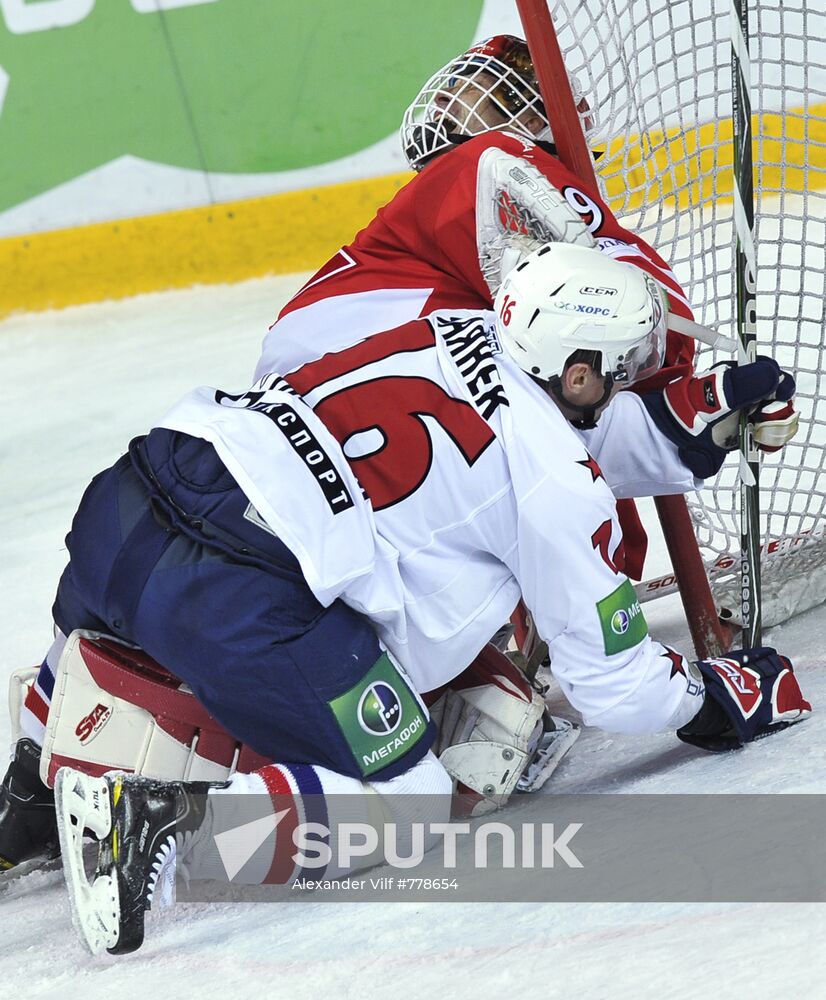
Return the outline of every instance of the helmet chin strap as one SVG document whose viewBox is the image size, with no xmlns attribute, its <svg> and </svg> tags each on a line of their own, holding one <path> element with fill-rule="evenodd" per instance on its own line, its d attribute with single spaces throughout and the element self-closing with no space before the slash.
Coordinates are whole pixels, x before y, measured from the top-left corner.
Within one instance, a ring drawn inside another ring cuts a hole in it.
<svg viewBox="0 0 826 1000">
<path fill-rule="evenodd" d="M 569 409 L 581 415 L 577 418 L 568 418 L 574 427 L 581 430 L 588 430 L 596 427 L 596 413 L 598 409 L 608 402 L 614 385 L 614 379 L 610 373 L 603 378 L 604 390 L 603 395 L 596 402 L 584 405 L 577 404 L 570 401 L 565 397 L 560 376 L 554 376 L 546 382 L 551 393 L 557 401 Z"/>
</svg>

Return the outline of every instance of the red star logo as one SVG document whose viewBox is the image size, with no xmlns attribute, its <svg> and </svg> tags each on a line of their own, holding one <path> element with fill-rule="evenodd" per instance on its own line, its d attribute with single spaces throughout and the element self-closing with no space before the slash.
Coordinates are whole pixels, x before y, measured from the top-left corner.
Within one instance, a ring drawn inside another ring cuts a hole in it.
<svg viewBox="0 0 826 1000">
<path fill-rule="evenodd" d="M 671 661 L 672 666 L 669 679 L 672 679 L 675 675 L 679 673 L 686 677 L 685 662 L 683 656 L 676 651 L 668 647 L 664 647 L 666 651 L 662 655 Z"/>
<path fill-rule="evenodd" d="M 596 482 L 597 479 L 604 478 L 598 464 L 594 458 L 589 455 L 586 460 L 579 461 L 576 463 L 588 469 L 592 476 L 592 482 Z"/>
</svg>

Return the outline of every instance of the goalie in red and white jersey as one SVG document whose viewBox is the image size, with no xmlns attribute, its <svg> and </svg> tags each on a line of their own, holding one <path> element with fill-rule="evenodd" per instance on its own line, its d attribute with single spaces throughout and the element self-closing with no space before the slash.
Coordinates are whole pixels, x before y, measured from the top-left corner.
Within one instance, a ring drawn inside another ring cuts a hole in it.
<svg viewBox="0 0 826 1000">
<path fill-rule="evenodd" d="M 621 226 L 597 190 L 566 168 L 557 158 L 526 42 L 505 34 L 479 43 L 447 64 L 429 79 L 405 113 L 400 135 L 407 160 L 418 173 L 354 240 L 335 254 L 282 310 L 265 340 L 255 377 L 275 369 L 289 369 L 368 336 L 441 308 L 489 308 L 506 272 L 529 252 L 548 240 L 597 247 L 606 255 L 629 261 L 653 276 L 669 295 L 671 311 L 692 318 L 685 296 L 668 264 L 641 239 Z M 686 371 L 693 358 L 693 342 L 669 333 L 665 364 Z M 587 101 L 573 86 L 587 133 L 593 124 Z"/>
<path fill-rule="evenodd" d="M 679 381 L 641 396 L 615 391 L 657 373 L 665 351 L 666 311 L 659 287 L 639 270 L 586 247 L 543 245 L 508 273 L 492 311 L 439 310 L 279 374 L 266 374 L 245 394 L 196 389 L 89 486 L 75 517 L 54 611 L 62 636 L 99 630 L 141 647 L 180 678 L 227 731 L 272 763 L 219 787 L 135 777 L 90 777 L 109 737 L 125 733 L 138 705 L 107 701 L 76 729 L 76 757 L 85 767 L 58 771 L 55 794 L 74 915 L 91 950 L 132 951 L 143 939 L 144 912 L 160 889 L 177 848 L 192 877 L 215 877 L 216 854 L 209 849 L 211 802 L 251 790 L 270 794 L 272 811 L 291 813 L 248 878 L 287 882 L 302 868 L 288 833 L 320 807 L 332 826 L 341 792 L 365 815 L 378 807 L 388 822 L 404 819 L 402 793 L 429 793 L 426 823 L 448 818 L 452 781 L 508 794 L 515 764 L 502 775 L 502 760 L 527 764 L 544 705 L 528 688 L 511 690 L 490 670 L 486 690 L 458 688 L 457 697 L 472 709 L 433 755 L 434 728 L 419 694 L 456 682 L 521 596 L 532 607 L 562 691 L 588 724 L 631 735 L 673 729 L 681 738 L 711 751 L 734 748 L 801 719 L 809 712 L 788 660 L 766 647 L 695 664 L 652 638 L 623 567 L 623 543 L 614 492 L 680 492 L 695 487 L 699 470 L 721 464 L 741 410 L 761 421 L 757 434 L 776 446 L 792 427 L 762 404 L 789 403 L 795 384 L 770 358 Z M 22 760 L 6 785 L 0 834 L 23 830 L 35 807 Z M 59 688 L 64 702 L 83 655 L 75 637 L 60 651 Z M 102 840 L 97 880 L 90 890 L 83 868 L 81 835 L 85 826 Z M 198 754 L 195 744 L 179 757 L 182 777 Z M 190 810 L 172 834 L 181 801 Z M 498 686 L 508 707 L 490 706 Z"/>
</svg>

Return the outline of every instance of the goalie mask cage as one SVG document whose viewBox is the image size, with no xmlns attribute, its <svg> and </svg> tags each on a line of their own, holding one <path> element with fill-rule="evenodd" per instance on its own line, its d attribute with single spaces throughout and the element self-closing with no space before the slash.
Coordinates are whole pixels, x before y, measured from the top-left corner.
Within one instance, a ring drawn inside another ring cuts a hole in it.
<svg viewBox="0 0 826 1000">
<path fill-rule="evenodd" d="M 735 235 L 733 217 L 731 21 L 733 6 L 723 0 L 551 0 L 551 13 L 566 66 L 578 78 L 598 120 L 590 147 L 606 151 L 596 164 L 598 180 L 612 208 L 625 226 L 641 235 L 671 263 L 700 322 L 735 337 Z M 763 461 L 760 480 L 764 623 L 771 625 L 826 599 L 826 397 L 823 386 L 826 226 L 826 10 L 809 0 L 753 0 L 749 17 L 757 272 L 757 344 L 796 374 L 801 430 L 784 451 Z M 740 533 L 738 453 L 732 453 L 716 480 L 686 499 L 718 606 L 739 613 L 739 553 Z M 703 370 L 720 358 L 701 348 L 696 365 Z"/>
</svg>

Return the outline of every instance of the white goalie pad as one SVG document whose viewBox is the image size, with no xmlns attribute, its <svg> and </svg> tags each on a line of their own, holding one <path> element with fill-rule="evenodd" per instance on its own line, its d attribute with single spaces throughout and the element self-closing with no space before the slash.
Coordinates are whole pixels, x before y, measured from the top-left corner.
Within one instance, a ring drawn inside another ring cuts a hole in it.
<svg viewBox="0 0 826 1000">
<path fill-rule="evenodd" d="M 436 751 L 442 764 L 454 780 L 484 798 L 484 806 L 473 810 L 474 815 L 502 806 L 514 791 L 534 791 L 543 785 L 579 734 L 579 728 L 566 721 L 550 717 L 546 712 L 544 700 L 507 656 L 488 645 L 470 667 L 455 679 L 431 709 L 431 715 L 438 727 Z"/>
<path fill-rule="evenodd" d="M 250 772 L 270 762 L 232 737 L 195 698 L 189 688 L 145 654 L 98 632 L 76 631 L 69 636 L 59 660 L 41 759 L 41 779 L 51 787 L 58 769 L 67 765 L 89 775 L 100 775 L 114 769 L 160 779 L 223 781 L 236 771 Z"/>
<path fill-rule="evenodd" d="M 476 201 L 477 243 L 481 270 L 494 298 L 506 273 L 532 252 L 547 242 L 560 242 L 590 247 L 597 245 L 582 218 L 568 203 L 565 198 L 535 166 L 498 148 L 491 147 L 482 154 L 478 162 Z"/>
</svg>

